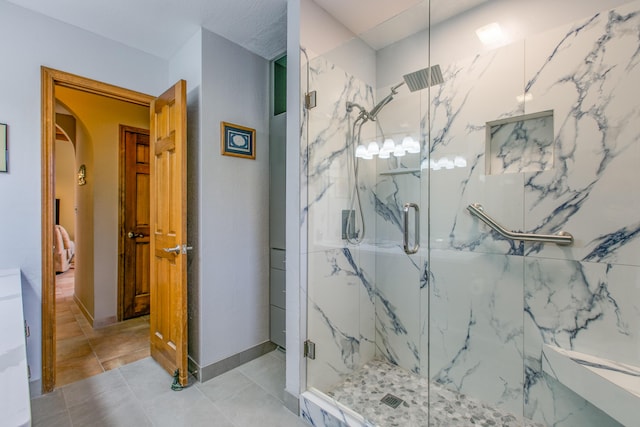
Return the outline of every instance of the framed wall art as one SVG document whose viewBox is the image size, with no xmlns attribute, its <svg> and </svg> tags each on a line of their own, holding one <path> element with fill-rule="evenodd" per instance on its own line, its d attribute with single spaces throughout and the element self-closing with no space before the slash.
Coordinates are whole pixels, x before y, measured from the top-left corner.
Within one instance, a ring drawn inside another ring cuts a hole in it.
<svg viewBox="0 0 640 427">
<path fill-rule="evenodd" d="M 255 129 L 250 128 L 226 122 L 221 122 L 221 154 L 224 155 L 251 159 L 255 159 L 256 155 L 255 148 Z"/>
</svg>

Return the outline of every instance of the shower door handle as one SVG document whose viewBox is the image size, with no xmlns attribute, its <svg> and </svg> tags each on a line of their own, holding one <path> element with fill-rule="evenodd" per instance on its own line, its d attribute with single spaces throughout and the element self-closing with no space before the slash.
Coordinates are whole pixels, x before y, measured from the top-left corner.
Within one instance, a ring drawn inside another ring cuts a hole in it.
<svg viewBox="0 0 640 427">
<path fill-rule="evenodd" d="M 406 203 L 403 208 L 404 214 L 403 246 L 406 254 L 414 254 L 418 252 L 420 244 L 420 234 L 419 225 L 420 221 L 419 214 L 419 206 L 414 203 Z M 413 207 L 415 216 L 414 218 L 415 226 L 415 237 L 414 246 L 410 248 L 408 240 L 409 240 L 409 210 Z"/>
</svg>

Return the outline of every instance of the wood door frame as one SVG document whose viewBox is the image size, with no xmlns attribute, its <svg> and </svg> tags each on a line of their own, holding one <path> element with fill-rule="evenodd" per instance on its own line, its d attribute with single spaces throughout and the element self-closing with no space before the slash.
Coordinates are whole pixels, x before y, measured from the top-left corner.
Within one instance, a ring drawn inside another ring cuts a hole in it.
<svg viewBox="0 0 640 427">
<path fill-rule="evenodd" d="M 143 106 L 150 107 L 151 102 L 155 97 L 145 94 L 61 71 L 42 66 L 41 73 L 41 215 L 42 297 L 41 325 L 42 329 L 42 392 L 47 393 L 53 391 L 55 384 L 55 339 L 56 335 L 55 326 L 55 274 L 53 254 L 53 239 L 55 190 L 55 85 L 95 94 Z"/>
<path fill-rule="evenodd" d="M 118 189 L 119 193 L 119 232 L 120 232 L 118 244 L 118 295 L 117 320 L 121 322 L 124 318 L 125 276 L 125 257 L 126 231 L 125 227 L 126 185 L 126 169 L 125 165 L 126 161 L 126 132 L 130 132 L 150 134 L 150 130 L 120 124 L 119 129 L 119 185 Z"/>
</svg>

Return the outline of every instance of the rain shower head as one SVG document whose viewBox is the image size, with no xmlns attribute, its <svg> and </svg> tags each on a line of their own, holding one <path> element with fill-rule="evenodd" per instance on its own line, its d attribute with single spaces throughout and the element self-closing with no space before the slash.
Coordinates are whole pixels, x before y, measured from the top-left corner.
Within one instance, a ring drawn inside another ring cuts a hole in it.
<svg viewBox="0 0 640 427">
<path fill-rule="evenodd" d="M 436 65 L 429 67 L 407 74 L 403 76 L 404 81 L 411 92 L 413 92 L 427 88 L 427 87 L 437 85 L 444 82 L 440 66 L 436 64 Z"/>
<path fill-rule="evenodd" d="M 403 76 L 404 80 L 391 88 L 391 93 L 384 98 L 373 107 L 370 111 L 366 111 L 363 107 L 355 103 L 347 102 L 347 111 L 351 112 L 354 106 L 360 109 L 360 117 L 362 124 L 369 120 L 375 121 L 379 112 L 381 111 L 383 107 L 393 100 L 394 96 L 398 93 L 397 89 L 405 83 L 411 92 L 419 91 L 428 87 L 443 83 L 443 78 L 440 66 L 436 65 L 429 67 L 407 74 Z"/>
</svg>

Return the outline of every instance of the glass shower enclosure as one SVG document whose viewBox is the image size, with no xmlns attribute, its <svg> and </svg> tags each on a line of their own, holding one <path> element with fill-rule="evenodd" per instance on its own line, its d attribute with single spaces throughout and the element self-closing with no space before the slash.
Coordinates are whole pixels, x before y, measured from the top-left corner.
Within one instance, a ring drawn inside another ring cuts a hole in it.
<svg viewBox="0 0 640 427">
<path fill-rule="evenodd" d="M 315 425 L 444 426 L 494 425 L 614 426 L 635 424 L 634 409 L 640 398 L 640 194 L 640 129 L 640 1 L 471 1 L 467 2 L 421 1 L 394 2 L 367 22 L 332 10 L 329 2 L 302 0 L 301 5 L 301 101 L 303 121 L 301 131 L 301 222 L 307 305 L 307 390 L 301 400 L 303 417 Z"/>
</svg>

